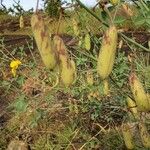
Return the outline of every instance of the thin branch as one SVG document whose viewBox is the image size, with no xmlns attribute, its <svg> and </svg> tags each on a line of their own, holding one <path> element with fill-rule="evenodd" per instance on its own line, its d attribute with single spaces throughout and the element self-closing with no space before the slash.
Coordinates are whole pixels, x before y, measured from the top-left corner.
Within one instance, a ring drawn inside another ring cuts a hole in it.
<svg viewBox="0 0 150 150">
<path fill-rule="evenodd" d="M 39 0 L 37 0 L 36 10 L 36 14 L 38 12 Z"/>
</svg>

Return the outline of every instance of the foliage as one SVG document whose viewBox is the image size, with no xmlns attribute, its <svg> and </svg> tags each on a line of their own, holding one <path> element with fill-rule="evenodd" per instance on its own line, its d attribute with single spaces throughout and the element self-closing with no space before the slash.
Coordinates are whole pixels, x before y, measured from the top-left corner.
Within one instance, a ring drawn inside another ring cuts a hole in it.
<svg viewBox="0 0 150 150">
<path fill-rule="evenodd" d="M 61 7 L 62 3 L 61 0 L 45 0 L 44 4 L 45 10 L 48 14 L 49 16 L 53 18 L 57 18 L 58 19 L 60 15 L 61 11 Z"/>
</svg>

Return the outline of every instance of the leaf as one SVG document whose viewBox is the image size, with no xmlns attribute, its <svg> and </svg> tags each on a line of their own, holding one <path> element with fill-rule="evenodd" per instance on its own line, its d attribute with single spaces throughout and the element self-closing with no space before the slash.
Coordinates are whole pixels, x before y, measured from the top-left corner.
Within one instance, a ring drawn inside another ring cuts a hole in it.
<svg viewBox="0 0 150 150">
<path fill-rule="evenodd" d="M 25 112 L 28 106 L 28 104 L 25 99 L 25 95 L 21 95 L 14 104 L 15 105 L 13 105 L 16 112 Z"/>
<path fill-rule="evenodd" d="M 117 16 L 114 21 L 115 24 L 120 24 L 125 22 L 127 20 L 122 16 Z"/>
<path fill-rule="evenodd" d="M 32 128 L 38 125 L 38 122 L 41 118 L 43 113 L 42 112 L 39 108 L 39 111 L 38 109 L 32 114 L 30 124 L 31 128 Z"/>
<path fill-rule="evenodd" d="M 144 24 L 145 22 L 145 18 L 143 16 L 139 16 L 134 19 L 133 20 L 133 21 L 136 26 L 140 26 Z"/>
</svg>

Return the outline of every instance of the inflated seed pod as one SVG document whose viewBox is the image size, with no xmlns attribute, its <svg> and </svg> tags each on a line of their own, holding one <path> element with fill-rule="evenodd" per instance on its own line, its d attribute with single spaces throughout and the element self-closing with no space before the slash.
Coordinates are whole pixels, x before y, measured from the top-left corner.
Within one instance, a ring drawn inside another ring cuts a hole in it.
<svg viewBox="0 0 150 150">
<path fill-rule="evenodd" d="M 118 36 L 117 30 L 115 26 L 111 26 L 105 33 L 103 38 L 102 43 L 99 54 L 98 59 L 97 65 L 97 69 L 101 79 L 103 80 L 107 78 L 110 74 L 113 68 L 114 63 L 115 59 L 116 50 L 117 46 Z"/>
<path fill-rule="evenodd" d="M 87 51 L 89 51 L 91 49 L 91 45 L 90 34 L 88 33 L 86 33 L 84 39 L 84 46 Z"/>
<path fill-rule="evenodd" d="M 8 146 L 7 150 L 28 150 L 28 146 L 25 142 L 17 140 L 13 140 L 13 142 L 12 140 Z"/>
<path fill-rule="evenodd" d="M 150 110 L 150 109 L 149 105 L 150 106 L 147 94 L 145 92 L 142 84 L 138 78 L 135 73 L 131 73 L 129 79 L 130 86 L 134 99 L 136 102 L 137 108 L 139 111 L 143 111 L 145 112 Z"/>
<path fill-rule="evenodd" d="M 24 28 L 24 20 L 22 14 L 19 19 L 19 24 L 20 28 Z"/>
<path fill-rule="evenodd" d="M 79 39 L 78 46 L 82 48 L 83 48 L 83 36 L 80 36 Z"/>
<path fill-rule="evenodd" d="M 74 61 L 69 59 L 69 55 L 68 55 L 66 47 L 63 41 L 59 36 L 55 36 L 54 39 L 54 44 L 56 49 L 57 49 L 59 56 L 60 65 L 61 75 L 61 79 L 64 85 L 67 87 L 72 85 L 76 77 L 76 68 L 75 63 Z"/>
<path fill-rule="evenodd" d="M 79 36 L 80 33 L 79 24 L 74 17 L 72 21 L 73 25 L 73 29 L 74 33 L 75 36 Z"/>
<path fill-rule="evenodd" d="M 145 148 L 150 148 L 150 134 L 149 134 L 147 129 L 144 123 L 143 122 L 139 122 L 139 130 L 142 143 Z"/>
<path fill-rule="evenodd" d="M 91 70 L 88 70 L 86 75 L 87 81 L 88 86 L 89 85 L 93 85 L 94 83 L 94 79 L 93 74 Z"/>
<path fill-rule="evenodd" d="M 126 148 L 130 150 L 134 149 L 135 146 L 134 145 L 132 134 L 131 129 L 129 128 L 131 128 L 129 124 L 128 123 L 124 123 L 124 125 L 123 123 L 121 127 L 122 131 L 123 137 L 125 144 L 125 146 L 128 147 Z"/>
<path fill-rule="evenodd" d="M 139 119 L 139 115 L 137 109 L 136 103 L 129 97 L 127 97 L 127 105 L 130 111 L 133 115 L 135 118 L 135 119 Z"/>
<path fill-rule="evenodd" d="M 50 37 L 49 36 L 48 29 L 44 22 L 43 18 L 39 15 L 37 14 L 33 14 L 31 18 L 31 25 L 34 37 L 39 51 L 41 56 L 44 63 L 47 68 L 52 69 L 56 66 L 57 62 L 57 52 L 53 47 L 53 43 Z"/>
<path fill-rule="evenodd" d="M 76 76 L 75 72 L 76 72 L 75 68 L 75 64 L 73 60 L 69 61 L 67 63 L 63 62 L 62 63 L 61 78 L 62 81 L 65 86 L 67 87 L 72 85 L 75 79 L 75 74 Z"/>
<path fill-rule="evenodd" d="M 150 108 L 150 94 L 148 93 L 147 92 L 147 96 L 149 104 L 149 110 Z"/>
<path fill-rule="evenodd" d="M 110 0 L 111 4 L 115 5 L 119 4 L 120 0 Z"/>
<path fill-rule="evenodd" d="M 110 91 L 109 90 L 109 84 L 108 79 L 104 79 L 106 80 L 103 80 L 103 89 L 104 95 L 108 96 Z"/>
</svg>

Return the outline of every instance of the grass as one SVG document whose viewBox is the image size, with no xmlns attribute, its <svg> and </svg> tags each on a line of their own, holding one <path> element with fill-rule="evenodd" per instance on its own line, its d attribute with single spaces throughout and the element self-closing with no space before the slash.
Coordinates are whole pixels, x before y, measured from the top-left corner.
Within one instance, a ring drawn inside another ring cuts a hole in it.
<svg viewBox="0 0 150 150">
<path fill-rule="evenodd" d="M 126 104 L 126 98 L 128 95 L 132 97 L 128 83 L 128 79 L 131 69 L 131 65 L 135 65 L 135 69 L 144 86 L 146 91 L 149 93 L 150 88 L 149 81 L 149 52 L 139 52 L 139 48 L 127 41 L 118 50 L 115 62 L 114 68 L 109 79 L 110 87 L 110 94 L 106 96 L 104 95 L 102 82 L 99 78 L 96 69 L 97 64 L 96 60 L 101 42 L 102 37 L 98 38 L 95 34 L 102 33 L 103 25 L 100 23 L 82 9 L 71 14 L 71 19 L 67 18 L 59 22 L 55 21 L 48 23 L 49 19 L 47 21 L 50 33 L 69 34 L 73 36 L 72 21 L 72 16 L 79 19 L 80 23 L 80 29 L 82 34 L 86 34 L 89 29 L 93 46 L 89 52 L 85 51 L 85 49 L 78 46 L 68 47 L 69 54 L 75 61 L 77 69 L 77 78 L 75 84 L 69 88 L 64 87 L 61 81 L 56 85 L 57 77 L 59 80 L 59 74 L 58 70 L 51 71 L 45 68 L 38 52 L 34 47 L 30 46 L 29 45 L 30 53 L 23 51 L 17 46 L 18 50 L 7 51 L 6 45 L 1 42 L 0 59 L 1 72 L 0 77 L 0 98 L 4 107 L 1 111 L 0 119 L 4 116 L 4 122 L 0 126 L 1 137 L 0 142 L 0 148 L 5 150 L 11 140 L 19 139 L 29 144 L 30 148 L 33 150 L 38 150 L 42 149 L 47 150 L 60 149 L 69 150 L 89 150 L 93 149 L 114 150 L 121 150 L 126 149 L 120 127 L 123 122 L 136 123 L 136 121 L 132 116 L 131 119 Z M 20 59 L 22 63 L 17 70 L 17 76 L 13 78 L 9 65 L 12 59 L 15 58 Z M 136 129 L 134 136 L 136 146 L 135 150 L 145 150 L 139 139 L 138 129 Z M 27 28 L 14 32 L 8 32 L 9 35 L 14 34 L 16 35 L 30 33 L 31 29 Z M 92 86 L 87 83 L 87 77 L 86 73 L 90 70 L 94 78 L 94 82 Z M 129 52 L 121 52 L 124 45 L 129 45 Z M 132 64 L 129 58 L 132 54 L 134 61 Z M 147 119 L 148 131 L 150 125 Z"/>
</svg>

